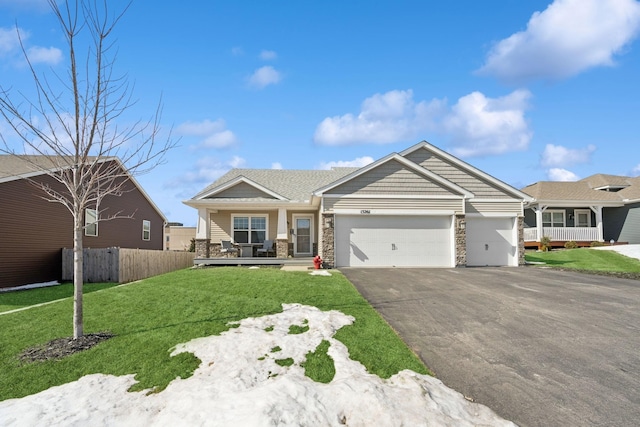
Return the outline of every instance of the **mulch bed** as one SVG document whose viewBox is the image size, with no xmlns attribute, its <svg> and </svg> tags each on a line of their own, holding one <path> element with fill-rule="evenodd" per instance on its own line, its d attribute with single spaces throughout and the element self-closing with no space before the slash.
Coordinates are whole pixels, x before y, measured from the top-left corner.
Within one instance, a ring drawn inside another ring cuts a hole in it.
<svg viewBox="0 0 640 427">
<path fill-rule="evenodd" d="M 61 359 L 65 357 L 91 348 L 103 341 L 111 338 L 115 335 L 109 332 L 97 332 L 99 333 L 87 334 L 75 340 L 71 337 L 61 338 L 50 341 L 44 345 L 27 349 L 18 356 L 20 360 L 26 362 L 32 362 Z"/>
</svg>

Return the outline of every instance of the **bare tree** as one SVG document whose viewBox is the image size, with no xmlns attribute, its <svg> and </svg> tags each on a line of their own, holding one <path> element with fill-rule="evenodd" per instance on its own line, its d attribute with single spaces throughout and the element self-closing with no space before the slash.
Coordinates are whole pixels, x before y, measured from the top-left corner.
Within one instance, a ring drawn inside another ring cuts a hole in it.
<svg viewBox="0 0 640 427">
<path fill-rule="evenodd" d="M 52 186 L 31 180 L 41 189 L 46 200 L 62 204 L 73 216 L 74 274 L 74 299 L 73 338 L 77 339 L 83 335 L 83 231 L 85 226 L 84 215 L 86 209 L 96 209 L 99 221 L 129 216 L 133 213 L 113 212 L 107 213 L 99 207 L 106 196 L 118 196 L 129 188 L 128 177 L 145 173 L 162 162 L 168 150 L 176 146 L 169 133 L 164 139 L 160 137 L 161 102 L 147 121 L 139 120 L 122 126 L 125 111 L 134 105 L 132 91 L 126 75 L 116 76 L 114 70 L 116 56 L 112 39 L 114 29 L 130 5 L 113 15 L 108 8 L 108 0 L 47 0 L 65 37 L 68 54 L 67 75 L 62 76 L 52 71 L 49 75 L 39 74 L 30 60 L 17 27 L 21 47 L 35 86 L 35 96 L 29 97 L 21 93 L 14 96 L 11 91 L 0 86 L 0 112 L 21 143 L 23 150 L 12 148 L 7 138 L 2 134 L 3 153 L 19 156 L 35 170 L 51 176 L 60 185 Z M 26 153 L 37 156 L 22 156 Z"/>
</svg>

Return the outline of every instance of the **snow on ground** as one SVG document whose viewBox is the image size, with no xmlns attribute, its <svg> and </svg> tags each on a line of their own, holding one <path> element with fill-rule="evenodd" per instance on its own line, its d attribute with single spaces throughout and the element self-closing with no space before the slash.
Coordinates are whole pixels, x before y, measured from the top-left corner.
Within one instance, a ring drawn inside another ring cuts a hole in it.
<svg viewBox="0 0 640 427">
<path fill-rule="evenodd" d="M 441 426 L 513 426 L 484 406 L 470 402 L 435 378 L 406 370 L 386 380 L 366 372 L 363 365 L 350 359 L 347 348 L 333 337 L 338 329 L 353 322 L 353 318 L 338 311 L 323 312 L 314 307 L 287 303 L 282 313 L 242 320 L 238 326 L 219 335 L 200 338 L 176 346 L 171 355 L 187 352 L 195 354 L 202 362 L 190 378 L 174 380 L 160 393 L 126 392 L 135 381 L 133 375 L 117 376 L 100 374 L 88 375 L 74 382 L 52 388 L 31 396 L 0 402 L 0 419 L 5 426 L 93 426 L 104 425 L 123 426 L 140 425 L 169 426 L 185 425 L 292 426 L 372 426 L 420 425 Z M 305 376 L 301 365 L 307 353 L 314 350 L 324 340 L 330 341 L 329 354 L 335 362 L 336 375 L 329 384 L 317 383 Z M 290 325 L 308 326 L 309 330 L 300 334 L 289 334 Z M 279 366 L 275 360 L 293 358 L 293 366 Z"/>
</svg>

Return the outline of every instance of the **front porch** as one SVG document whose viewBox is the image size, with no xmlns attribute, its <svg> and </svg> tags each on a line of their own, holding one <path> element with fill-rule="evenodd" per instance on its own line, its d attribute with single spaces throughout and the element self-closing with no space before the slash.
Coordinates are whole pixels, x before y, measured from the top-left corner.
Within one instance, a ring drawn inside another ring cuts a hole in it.
<svg viewBox="0 0 640 427">
<path fill-rule="evenodd" d="M 194 265 L 199 266 L 301 266 L 299 267 L 307 266 L 310 268 L 314 268 L 313 257 L 284 258 L 268 257 L 231 257 L 227 258 L 221 257 L 216 257 L 214 258 L 194 258 Z"/>
<path fill-rule="evenodd" d="M 598 227 L 541 227 L 540 229 L 536 228 L 524 228 L 524 234 L 525 248 L 535 248 L 539 247 L 541 238 L 546 236 L 550 239 L 552 247 L 564 247 L 565 243 L 571 241 L 575 242 L 580 246 L 590 246 L 593 241 L 602 242 L 601 234 Z"/>
</svg>

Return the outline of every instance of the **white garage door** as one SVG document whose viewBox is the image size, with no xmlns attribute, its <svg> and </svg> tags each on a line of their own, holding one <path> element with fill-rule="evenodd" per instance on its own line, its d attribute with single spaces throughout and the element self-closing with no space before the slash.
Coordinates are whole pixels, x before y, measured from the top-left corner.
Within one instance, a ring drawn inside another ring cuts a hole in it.
<svg viewBox="0 0 640 427">
<path fill-rule="evenodd" d="M 515 226 L 516 222 L 515 218 L 483 218 L 467 217 L 466 222 L 466 248 L 467 266 L 518 266 L 517 253 L 517 235 Z"/>
<path fill-rule="evenodd" d="M 337 215 L 335 226 L 336 262 L 338 267 L 350 266 L 354 267 L 405 266 L 453 267 L 451 217 L 409 216 L 391 216 L 381 215 L 363 216 Z"/>
</svg>

